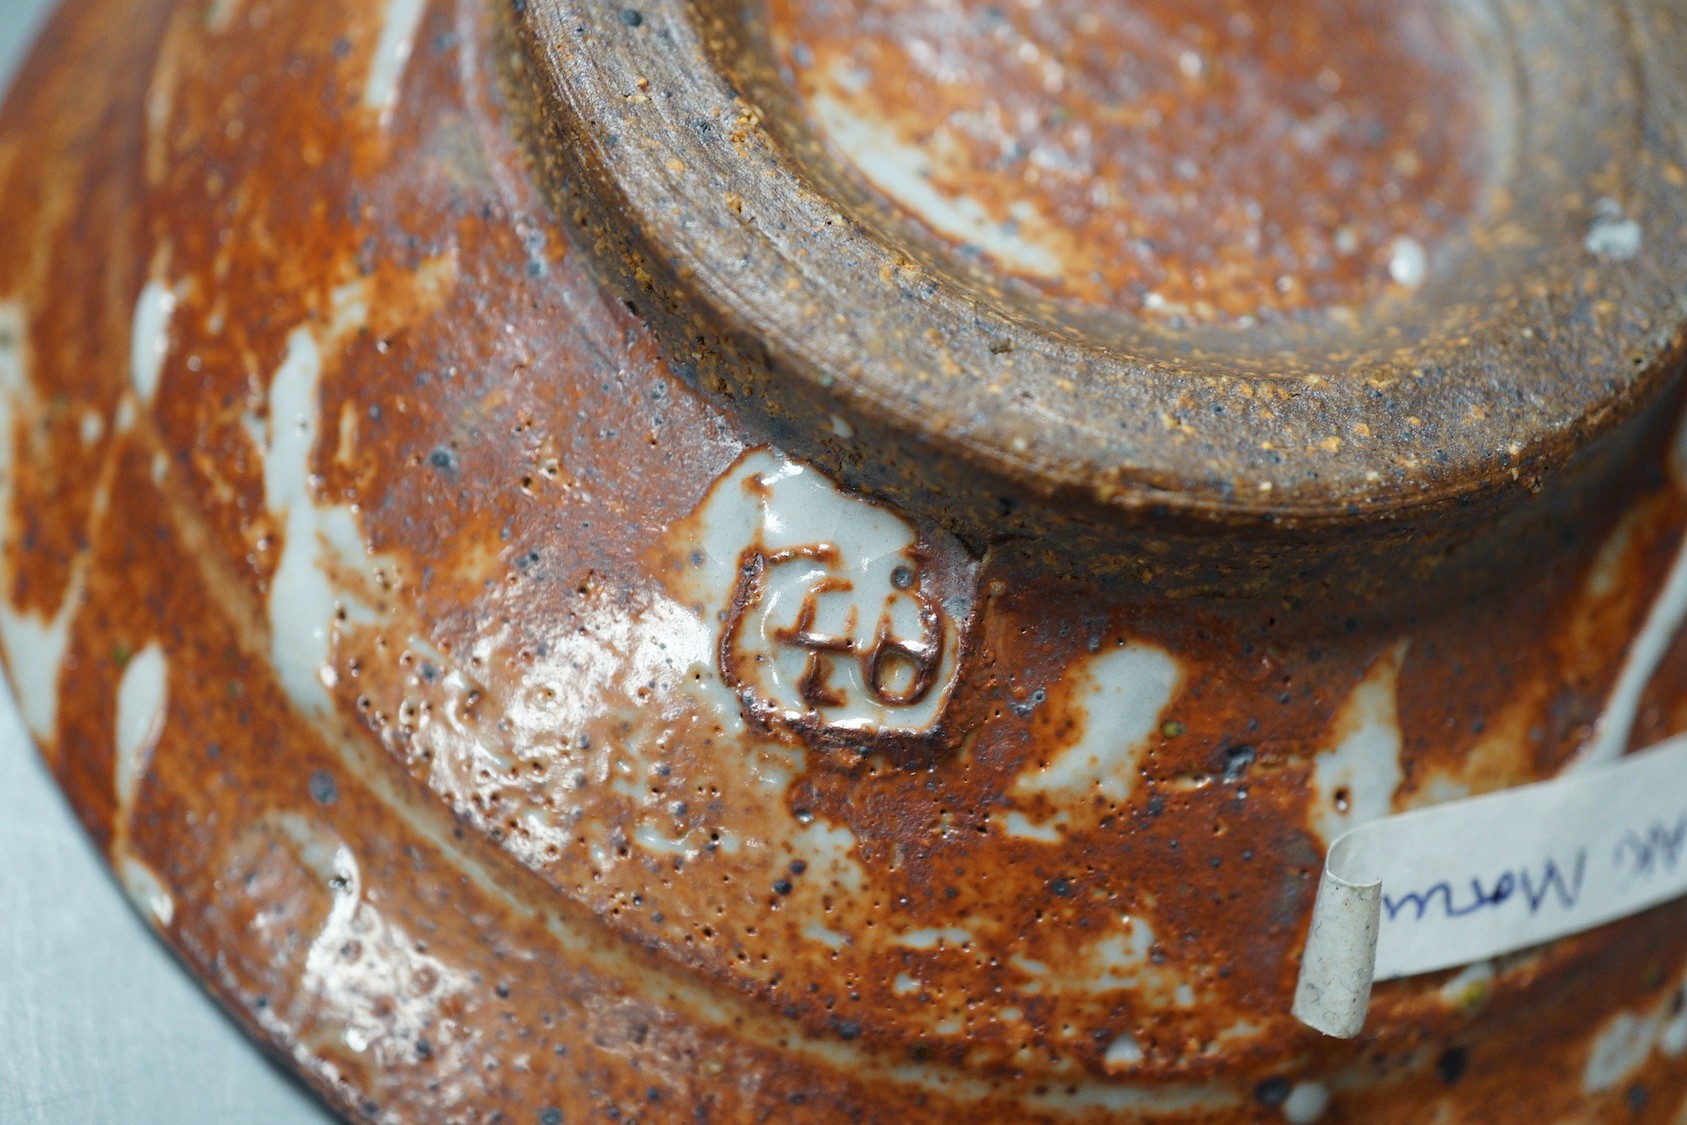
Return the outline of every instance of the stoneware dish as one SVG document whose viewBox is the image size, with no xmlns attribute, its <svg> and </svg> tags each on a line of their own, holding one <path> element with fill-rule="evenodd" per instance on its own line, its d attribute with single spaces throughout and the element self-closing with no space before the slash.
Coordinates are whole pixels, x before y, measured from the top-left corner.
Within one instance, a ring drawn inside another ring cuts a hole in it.
<svg viewBox="0 0 1687 1125">
<path fill-rule="evenodd" d="M 390 1122 L 1680 1122 L 1687 1097 L 1687 906 L 1679 902 L 1495 961 L 1380 985 L 1359 1039 L 1323 1038 L 1288 1012 L 1326 845 L 1362 820 L 1557 775 L 1613 729 L 1635 748 L 1687 728 L 1687 651 L 1654 610 L 1687 521 L 1687 476 L 1674 450 L 1687 302 L 1687 10 L 1673 0 L 767 0 L 84 0 L 58 13 L 0 116 L 0 646 L 32 736 L 136 905 L 240 1023 L 351 1120 Z"/>
</svg>

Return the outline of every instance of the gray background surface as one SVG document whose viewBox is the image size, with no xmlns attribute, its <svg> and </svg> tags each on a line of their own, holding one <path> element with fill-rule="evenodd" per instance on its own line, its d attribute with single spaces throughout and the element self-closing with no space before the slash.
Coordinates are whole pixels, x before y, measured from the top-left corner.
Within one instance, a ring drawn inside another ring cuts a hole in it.
<svg viewBox="0 0 1687 1125">
<path fill-rule="evenodd" d="M 0 686 L 0 1124 L 9 1125 L 321 1125 L 333 1119 L 308 1094 L 269 1063 L 202 992 L 128 905 L 52 783 L 25 735 L 9 692 Z M 0 92 L 6 88 L 22 54 L 51 7 L 51 0 L 0 0 Z"/>
</svg>

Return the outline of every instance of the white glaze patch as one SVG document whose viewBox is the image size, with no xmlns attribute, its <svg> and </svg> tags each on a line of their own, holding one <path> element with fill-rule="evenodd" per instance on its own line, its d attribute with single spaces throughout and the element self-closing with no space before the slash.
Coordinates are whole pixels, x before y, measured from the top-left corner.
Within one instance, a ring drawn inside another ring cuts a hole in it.
<svg viewBox="0 0 1687 1125">
<path fill-rule="evenodd" d="M 1338 745 L 1317 755 L 1312 779 L 1313 805 L 1310 816 L 1311 826 L 1327 844 L 1351 827 L 1391 813 L 1394 795 L 1403 778 L 1400 756 L 1402 738 L 1397 715 L 1397 681 L 1410 641 L 1402 640 L 1373 663 L 1340 711 L 1333 727 Z"/>
<path fill-rule="evenodd" d="M 1492 959 L 1472 963 L 1443 984 L 1438 992 L 1443 1002 L 1456 1010 L 1468 1012 L 1480 1007 L 1485 1002 L 1491 991 L 1491 985 L 1496 973 Z"/>
<path fill-rule="evenodd" d="M 1638 254 L 1642 244 L 1642 231 L 1638 222 L 1626 216 L 1621 202 L 1605 196 L 1596 203 L 1596 215 L 1584 239 L 1584 247 L 1590 254 L 1616 260 L 1627 260 Z"/>
<path fill-rule="evenodd" d="M 717 482 L 696 516 L 697 540 L 681 551 L 689 561 L 682 582 L 711 622 L 720 612 L 734 652 L 733 675 L 742 675 L 746 699 L 786 723 L 816 721 L 830 731 L 863 734 L 928 731 L 939 719 L 955 679 L 958 638 L 954 620 L 970 612 L 971 589 L 964 593 L 968 604 L 940 605 L 932 625 L 922 615 L 920 592 L 925 581 L 913 528 L 891 511 L 848 495 L 814 469 L 767 450 L 750 451 Z M 868 681 L 869 655 L 882 636 L 935 649 L 935 669 L 931 689 L 903 701 L 892 697 L 911 686 L 912 673 L 893 660 L 890 675 L 875 686 Z M 736 600 L 747 551 L 765 560 L 760 584 L 741 606 Z M 808 613 L 806 631 L 851 646 L 848 651 L 821 651 L 790 638 Z M 804 678 L 818 663 L 832 702 L 816 702 L 804 692 Z"/>
<path fill-rule="evenodd" d="M 104 428 L 104 421 L 100 414 L 92 409 L 88 409 L 83 412 L 79 425 L 79 435 L 84 445 L 92 446 L 103 436 Z"/>
<path fill-rule="evenodd" d="M 632 841 L 638 847 L 657 855 L 676 855 L 691 858 L 703 851 L 703 844 L 699 842 L 688 842 L 686 836 L 675 837 L 664 834 L 657 822 L 647 821 L 638 825 L 634 831 Z"/>
<path fill-rule="evenodd" d="M 0 530 L 9 535 L 10 512 L 14 470 L 18 457 L 18 445 L 27 440 L 26 434 L 19 431 L 19 421 L 31 417 L 37 403 L 28 374 L 28 323 L 24 308 L 18 301 L 0 299 L 0 503 L 0 516 L 6 526 Z M 4 566 L 4 555 L 0 552 L 0 566 Z"/>
<path fill-rule="evenodd" d="M 220 34 L 228 30 L 240 7 L 240 0 L 213 0 L 206 11 L 205 22 L 207 30 L 213 34 Z"/>
<path fill-rule="evenodd" d="M 852 106 L 824 92 L 816 92 L 810 103 L 823 132 L 870 181 L 937 231 L 963 243 L 972 244 L 1012 270 L 1051 279 L 1060 278 L 1063 268 L 1061 256 L 1054 250 L 1011 231 L 1045 228 L 1028 202 L 1018 206 L 1015 226 L 1003 225 L 973 198 L 948 196 L 933 187 L 928 153 L 922 148 L 904 143 L 892 130 L 876 123 Z M 840 75 L 840 85 L 847 85 L 847 75 Z"/>
<path fill-rule="evenodd" d="M 271 583 L 268 602 L 274 664 L 289 695 L 300 705 L 326 712 L 331 704 L 321 675 L 328 659 L 335 600 L 326 575 L 318 564 L 313 498 L 309 488 L 309 459 L 317 437 L 320 354 L 312 333 L 302 327 L 289 335 L 287 356 L 272 380 L 269 396 L 269 437 L 264 456 L 266 504 L 271 511 L 286 515 L 284 549 Z"/>
<path fill-rule="evenodd" d="M 1076 742 L 1055 753 L 1047 765 L 1020 773 L 1015 788 L 1023 792 L 1044 792 L 1080 796 L 1097 793 L 1114 803 L 1126 799 L 1135 784 L 1140 757 L 1160 722 L 1160 715 L 1176 694 L 1183 674 L 1174 657 L 1157 646 L 1134 642 L 1094 657 L 1076 674 L 1084 677 L 1081 690 L 1074 691 L 1074 703 L 1082 712 L 1082 734 Z"/>
<path fill-rule="evenodd" d="M 736 704 L 713 674 L 714 631 L 685 607 L 662 596 L 645 599 L 594 599 L 577 610 L 590 627 L 582 632 L 570 621 L 544 636 L 545 656 L 536 657 L 520 691 L 505 706 L 505 715 L 521 729 L 539 735 L 565 735 L 585 716 L 602 712 L 604 699 L 614 692 L 635 698 L 640 690 L 654 684 L 653 692 L 665 695 L 682 689 L 701 696 L 705 705 L 720 717 L 723 732 L 734 736 L 742 729 Z M 444 670 L 452 664 L 428 646 L 431 661 Z"/>
<path fill-rule="evenodd" d="M 472 986 L 466 974 L 422 950 L 426 947 L 362 897 L 361 869 L 354 852 L 326 829 L 298 816 L 282 815 L 274 822 L 304 868 L 321 880 L 332 896 L 329 914 L 309 946 L 300 983 L 324 1007 L 325 1022 L 339 1027 L 341 1042 L 354 1053 L 370 1055 L 374 1064 L 391 1067 L 413 1063 L 417 1038 L 428 1037 L 442 1066 L 453 1067 L 467 1043 L 449 1032 L 450 1020 L 442 1020 L 439 1012 Z"/>
<path fill-rule="evenodd" d="M 1590 1047 L 1583 1073 L 1583 1089 L 1591 1095 L 1622 1087 L 1646 1064 L 1655 1050 L 1668 1059 L 1677 1059 L 1687 1052 L 1687 1005 L 1677 1009 L 1681 996 L 1687 995 L 1687 980 L 1676 980 L 1675 987 L 1642 1012 L 1622 1011 L 1612 1016 L 1600 1030 Z"/>
<path fill-rule="evenodd" d="M 1062 969 L 1062 983 L 1077 991 L 1100 994 L 1124 990 L 1133 992 L 1146 1001 L 1160 1008 L 1188 1008 L 1196 1001 L 1193 990 L 1172 967 L 1155 964 L 1151 955 L 1155 940 L 1154 930 L 1144 917 L 1124 915 L 1115 931 L 1079 951 L 1071 964 Z"/>
<path fill-rule="evenodd" d="M 175 293 L 154 278 L 144 285 L 137 299 L 132 321 L 130 364 L 131 383 L 141 406 L 150 405 L 157 391 L 164 361 L 169 349 L 169 325 L 177 300 Z"/>
<path fill-rule="evenodd" d="M 38 741 L 49 741 L 55 733 L 60 678 L 72 620 L 81 603 L 86 565 L 82 557 L 72 564 L 72 573 L 62 602 L 51 618 L 16 611 L 8 597 L 10 578 L 0 552 L 0 636 L 16 692 L 18 708 L 28 730 Z M 0 534 L 10 534 L 14 469 L 21 444 L 28 440 L 18 423 L 33 417 L 39 405 L 27 372 L 27 319 L 21 302 L 0 300 L 0 519 L 6 523 Z"/>
<path fill-rule="evenodd" d="M 1391 244 L 1388 268 L 1391 280 L 1404 287 L 1415 289 L 1422 285 L 1427 276 L 1428 268 L 1428 258 L 1423 246 L 1413 238 L 1401 236 Z"/>
<path fill-rule="evenodd" d="M 380 124 L 384 127 L 390 120 L 397 101 L 400 84 L 414 47 L 414 42 L 420 20 L 425 8 L 425 0 L 385 0 L 381 33 L 371 58 L 363 94 L 363 105 L 379 114 Z"/>
<path fill-rule="evenodd" d="M 840 950 L 849 943 L 848 937 L 817 922 L 810 922 L 804 928 L 802 932 L 805 937 L 834 950 Z"/>
<path fill-rule="evenodd" d="M 1211 1112 L 1233 1103 L 1226 1086 L 1218 1082 L 1199 1082 L 1177 1083 L 1156 1080 L 1142 1083 L 1087 1083 L 1053 1082 L 1024 1098 L 1024 1104 L 1033 1109 L 1050 1110 L 1062 1115 L 1087 1113 L 1099 1109 L 1118 1116 L 1122 1122 L 1162 1116 Z"/>
<path fill-rule="evenodd" d="M 811 882 L 818 882 L 851 893 L 861 893 L 868 883 L 866 873 L 856 854 L 858 842 L 851 829 L 840 825 L 834 826 L 818 818 L 791 836 L 792 853 L 807 863 Z M 782 797 L 784 790 L 782 786 L 779 791 Z"/>
<path fill-rule="evenodd" d="M 1259 1041 L 1267 1030 L 1266 1025 L 1250 1020 L 1239 1020 L 1218 1032 L 1210 1042 L 1209 1049 L 1217 1051 L 1239 1050 Z"/>
<path fill-rule="evenodd" d="M 130 658 L 125 666 L 118 686 L 116 708 L 116 728 L 115 787 L 120 815 L 130 804 L 141 776 L 147 768 L 164 725 L 167 701 L 167 661 L 158 643 L 151 643 Z"/>
<path fill-rule="evenodd" d="M 1293 1125 L 1309 1125 L 1322 1117 L 1329 1104 L 1330 1094 L 1327 1086 L 1317 1082 L 1302 1082 L 1294 1085 L 1282 1107 L 1283 1117 Z"/>
<path fill-rule="evenodd" d="M 1639 634 L 1631 642 L 1616 683 L 1599 718 L 1595 736 L 1565 772 L 1581 770 L 1609 762 L 1621 756 L 1628 743 L 1644 692 L 1687 617 L 1687 538 L 1683 539 L 1662 587 L 1655 598 Z M 1670 457 L 1671 480 L 1679 490 L 1687 491 L 1687 420 L 1677 430 Z"/>
<path fill-rule="evenodd" d="M 71 622 L 81 603 L 85 581 L 86 562 L 80 559 L 73 566 L 71 582 L 56 613 L 49 619 L 14 610 L 9 603 L 0 603 L 0 644 L 4 645 L 20 712 L 30 733 L 39 740 L 48 741 L 55 735 L 60 676 L 69 642 Z"/>
<path fill-rule="evenodd" d="M 907 932 L 894 939 L 892 943 L 912 950 L 925 951 L 942 947 L 959 948 L 969 944 L 973 939 L 971 932 L 959 927 L 921 929 Z"/>
<path fill-rule="evenodd" d="M 1109 1045 L 1103 1057 L 1104 1066 L 1111 1068 L 1125 1068 L 1133 1066 L 1143 1061 L 1144 1053 L 1138 1041 L 1133 1035 L 1126 1033 L 1116 1038 Z"/>
<path fill-rule="evenodd" d="M 284 542 L 268 595 L 273 662 L 283 687 L 298 706 L 326 712 L 337 677 L 329 661 L 338 612 L 344 610 L 348 621 L 367 623 L 375 617 L 367 599 L 348 589 L 348 583 L 362 584 L 367 594 L 382 581 L 382 571 L 371 556 L 351 508 L 316 501 L 310 462 L 319 436 L 322 356 L 312 331 L 301 326 L 287 336 L 287 354 L 272 379 L 268 394 L 269 422 L 263 458 L 265 501 L 270 513 L 284 520 Z M 343 332 L 358 320 L 360 305 L 343 303 L 334 328 Z"/>
<path fill-rule="evenodd" d="M 1650 1055 L 1658 1034 L 1660 1022 L 1656 1016 L 1642 1016 L 1626 1011 L 1615 1015 L 1601 1028 L 1590 1049 L 1583 1075 L 1583 1089 L 1589 1093 L 1597 1093 L 1614 1088 L 1623 1083 L 1644 1065 Z"/>
<path fill-rule="evenodd" d="M 1059 844 L 1064 838 L 1061 830 L 1064 820 L 1057 816 L 1048 822 L 1040 823 L 1032 821 L 1021 812 L 1013 811 L 993 816 L 993 820 L 1004 835 L 1040 843 Z"/>
<path fill-rule="evenodd" d="M 114 858 L 119 880 L 128 896 L 157 927 L 167 927 L 173 919 L 174 909 L 173 897 L 169 894 L 156 874 L 146 865 L 129 853 L 119 853 Z"/>
<path fill-rule="evenodd" d="M 1594 600 L 1602 600 L 1620 592 L 1620 583 L 1627 570 L 1636 531 L 1643 525 L 1648 515 L 1647 506 L 1641 505 L 1627 512 L 1603 542 L 1590 568 L 1584 587 L 1585 596 Z"/>
<path fill-rule="evenodd" d="M 1668 1014 L 1669 1005 L 1674 1003 L 1674 998 L 1666 1002 L 1666 1018 L 1659 1032 L 1657 1045 L 1659 1050 L 1667 1057 L 1674 1059 L 1680 1057 L 1687 1052 L 1687 1004 L 1682 1004 L 1681 1008 L 1672 1014 Z M 1687 985 L 1678 985 L 1677 996 L 1687 990 Z"/>
</svg>

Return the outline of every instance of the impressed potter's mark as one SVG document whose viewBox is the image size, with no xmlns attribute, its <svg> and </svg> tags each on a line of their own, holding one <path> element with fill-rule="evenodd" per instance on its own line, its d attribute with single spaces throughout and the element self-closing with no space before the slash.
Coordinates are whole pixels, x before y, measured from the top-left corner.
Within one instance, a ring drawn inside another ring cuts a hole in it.
<svg viewBox="0 0 1687 1125">
<path fill-rule="evenodd" d="M 887 591 L 886 604 L 869 636 L 862 629 L 862 601 L 853 581 L 837 573 L 845 564 L 835 546 L 825 543 L 768 552 L 752 546 L 746 553 L 721 640 L 721 668 L 729 683 L 788 713 L 814 713 L 852 708 L 851 691 L 860 691 L 871 704 L 886 709 L 914 707 L 927 698 L 936 684 L 945 641 L 943 614 L 920 584 L 919 569 L 908 564 L 892 571 L 892 587 L 905 590 L 917 602 L 918 636 L 914 640 L 901 638 L 892 622 L 894 591 Z M 803 587 L 795 619 L 788 626 L 761 624 L 760 632 L 779 651 L 799 650 L 805 664 L 794 684 L 781 682 L 778 676 L 758 677 L 754 666 L 772 654 L 756 654 L 747 662 L 741 658 L 746 623 L 770 612 L 769 593 L 778 576 L 769 572 L 792 566 L 801 568 Z M 822 599 L 835 600 L 842 611 L 841 626 L 834 632 L 820 626 Z M 854 686 L 845 686 L 837 677 L 839 661 L 856 661 Z M 761 691 L 750 690 L 750 684 L 760 682 Z"/>
<path fill-rule="evenodd" d="M 737 698 L 746 720 L 766 730 L 792 733 L 811 743 L 875 749 L 935 740 L 954 682 L 973 607 L 977 566 L 953 538 L 937 531 L 921 531 L 880 505 L 846 494 L 812 468 L 767 450 L 752 450 L 718 481 L 698 515 L 700 549 L 689 557 L 689 567 L 702 572 L 705 603 L 719 605 L 718 674 Z"/>
</svg>

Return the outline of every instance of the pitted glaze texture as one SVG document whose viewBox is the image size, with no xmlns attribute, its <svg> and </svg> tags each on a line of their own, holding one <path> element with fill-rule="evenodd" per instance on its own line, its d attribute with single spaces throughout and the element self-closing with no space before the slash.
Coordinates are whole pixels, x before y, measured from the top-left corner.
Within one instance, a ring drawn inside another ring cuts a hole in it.
<svg viewBox="0 0 1687 1125">
<path fill-rule="evenodd" d="M 588 205 L 575 206 L 536 78 L 528 6 L 457 0 L 102 0 L 61 10 L 0 116 L 0 644 L 30 734 L 138 908 L 237 1020 L 350 1120 L 385 1122 L 663 1122 L 1670 1123 L 1687 1113 L 1686 906 L 1679 903 L 1500 961 L 1381 986 L 1363 1039 L 1329 1041 L 1288 1012 L 1323 849 L 1362 819 L 1553 776 L 1570 765 L 1611 706 L 1633 708 L 1636 748 L 1687 728 L 1687 641 L 1670 638 L 1654 675 L 1630 684 L 1620 675 L 1687 527 L 1677 323 L 1652 310 L 1644 371 L 1594 372 L 1629 395 L 1576 455 L 1503 494 L 1350 527 L 1158 530 L 1148 507 L 1076 554 L 1026 531 L 1027 494 L 1003 498 L 999 524 L 935 517 L 857 455 L 884 423 L 842 401 L 775 421 L 672 345 L 674 293 L 622 285 Z M 1360 231 L 1358 253 L 1384 273 L 1327 275 L 1329 286 L 1389 286 L 1384 241 Z M 609 11 L 621 35 L 662 35 L 662 24 L 631 6 Z M 665 91 L 631 84 L 627 112 Z"/>
</svg>

